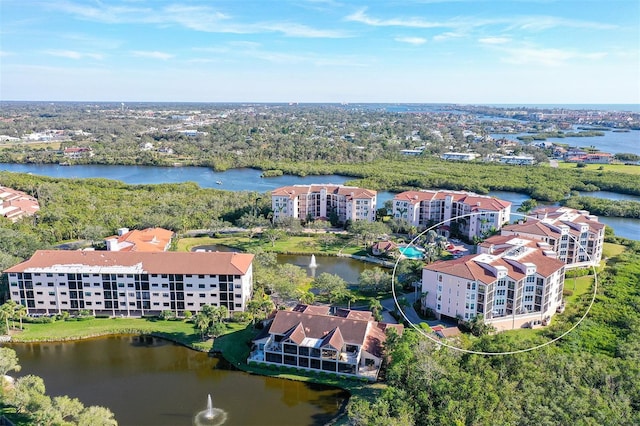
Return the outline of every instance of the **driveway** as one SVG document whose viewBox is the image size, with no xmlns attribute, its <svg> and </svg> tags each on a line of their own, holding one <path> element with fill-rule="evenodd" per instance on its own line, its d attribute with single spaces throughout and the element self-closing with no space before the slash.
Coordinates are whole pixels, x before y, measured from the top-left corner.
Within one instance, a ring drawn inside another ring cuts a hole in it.
<svg viewBox="0 0 640 426">
<path fill-rule="evenodd" d="M 413 306 L 416 296 L 413 292 L 409 294 L 398 294 L 398 299 L 405 298 L 410 305 L 402 307 L 402 311 L 406 317 L 409 321 L 415 324 L 426 321 L 421 319 L 416 312 Z M 386 311 L 394 311 L 397 307 L 393 298 L 381 300 L 381 304 Z M 383 317 L 386 312 L 383 312 Z M 393 318 L 390 314 L 389 317 Z M 385 320 L 387 319 L 385 316 Z"/>
</svg>

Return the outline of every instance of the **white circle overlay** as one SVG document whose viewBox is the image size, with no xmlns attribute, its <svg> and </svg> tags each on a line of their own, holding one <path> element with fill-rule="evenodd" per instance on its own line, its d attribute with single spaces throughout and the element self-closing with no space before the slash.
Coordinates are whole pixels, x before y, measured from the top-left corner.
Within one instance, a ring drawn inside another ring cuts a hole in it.
<svg viewBox="0 0 640 426">
<path fill-rule="evenodd" d="M 586 318 L 594 303 L 597 293 L 598 282 L 597 271 L 594 264 L 591 266 L 594 274 L 593 293 L 591 300 L 585 312 L 575 324 L 562 334 L 548 341 L 538 345 L 518 350 L 499 352 L 494 352 L 476 351 L 457 347 L 435 338 L 431 336 L 418 326 L 409 320 L 398 301 L 395 289 L 396 271 L 402 256 L 399 256 L 394 265 L 392 276 L 391 288 L 394 301 L 398 310 L 406 322 L 410 324 L 418 333 L 439 345 L 445 347 L 464 353 L 489 356 L 506 355 L 510 355 L 527 352 L 539 349 L 552 344 L 560 340 L 570 333 Z M 442 225 L 461 218 L 469 217 L 481 214 L 476 212 L 457 216 L 438 223 L 424 230 L 410 241 L 409 246 L 414 246 L 417 239 L 427 232 Z M 591 261 L 591 256 L 586 249 L 573 235 L 568 234 L 578 245 L 578 247 L 584 251 L 589 261 Z M 510 214 L 532 220 L 541 221 L 538 218 L 517 213 Z"/>
</svg>

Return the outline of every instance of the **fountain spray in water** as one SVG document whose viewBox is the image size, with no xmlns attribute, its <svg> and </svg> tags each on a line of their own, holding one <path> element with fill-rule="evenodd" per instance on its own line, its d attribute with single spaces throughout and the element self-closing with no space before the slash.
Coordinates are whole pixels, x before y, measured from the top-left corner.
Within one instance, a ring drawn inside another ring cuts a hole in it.
<svg viewBox="0 0 640 426">
<path fill-rule="evenodd" d="M 211 395 L 210 394 L 208 395 L 207 412 L 205 416 L 209 419 L 213 418 L 214 415 L 212 401 Z"/>
<path fill-rule="evenodd" d="M 311 258 L 310 265 L 309 263 L 309 268 L 315 268 L 317 267 L 316 258 L 315 260 L 315 255 L 312 255 Z"/>
<path fill-rule="evenodd" d="M 222 425 L 226 421 L 227 417 L 227 413 L 223 410 L 218 408 L 214 408 L 212 402 L 212 398 L 209 393 L 207 400 L 207 406 L 206 410 L 201 411 L 195 416 L 194 421 L 195 426 L 217 426 Z"/>
</svg>

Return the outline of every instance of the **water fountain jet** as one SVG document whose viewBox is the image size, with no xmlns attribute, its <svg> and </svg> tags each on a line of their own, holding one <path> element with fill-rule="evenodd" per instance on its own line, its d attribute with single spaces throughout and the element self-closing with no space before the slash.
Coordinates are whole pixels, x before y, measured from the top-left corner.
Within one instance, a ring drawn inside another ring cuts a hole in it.
<svg viewBox="0 0 640 426">
<path fill-rule="evenodd" d="M 309 268 L 316 268 L 317 266 L 315 255 L 312 255 L 311 258 L 311 260 L 309 264 Z"/>
<path fill-rule="evenodd" d="M 227 419 L 227 414 L 224 410 L 217 408 L 213 408 L 212 398 L 209 393 L 207 400 L 207 408 L 196 415 L 194 419 L 194 424 L 197 426 L 218 426 L 223 424 Z"/>
</svg>

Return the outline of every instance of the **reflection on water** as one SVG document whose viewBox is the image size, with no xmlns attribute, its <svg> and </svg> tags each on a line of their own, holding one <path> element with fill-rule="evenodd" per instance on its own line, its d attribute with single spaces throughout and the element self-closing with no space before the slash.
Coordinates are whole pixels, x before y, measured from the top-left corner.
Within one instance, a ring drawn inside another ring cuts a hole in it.
<svg viewBox="0 0 640 426">
<path fill-rule="evenodd" d="M 228 413 L 227 425 L 325 424 L 335 416 L 348 396 L 347 392 L 337 389 L 253 375 L 221 367 L 220 359 L 161 339 L 135 336 L 112 336 L 67 343 L 11 344 L 18 354 L 22 369 L 19 375 L 36 374 L 44 379 L 48 395 L 67 395 L 78 398 L 86 405 L 101 405 L 112 409 L 120 425 L 192 425 L 195 414 L 203 409 L 203 402 L 208 394 L 214 395 L 214 405 Z"/>
</svg>

